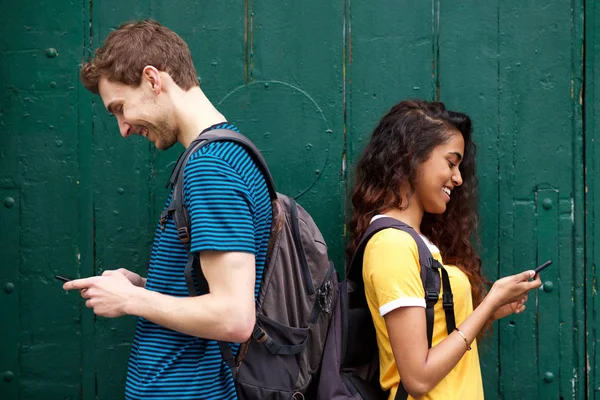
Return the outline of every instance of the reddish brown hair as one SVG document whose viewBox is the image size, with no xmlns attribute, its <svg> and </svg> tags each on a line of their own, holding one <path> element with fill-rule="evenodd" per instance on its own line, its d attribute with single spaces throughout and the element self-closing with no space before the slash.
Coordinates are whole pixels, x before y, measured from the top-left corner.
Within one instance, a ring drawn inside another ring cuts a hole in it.
<svg viewBox="0 0 600 400">
<path fill-rule="evenodd" d="M 160 71 L 167 72 L 178 86 L 186 91 L 199 84 L 190 51 L 186 43 L 174 32 L 153 20 L 144 20 L 142 21 L 125 23 L 108 35 L 102 46 L 95 51 L 95 56 L 82 66 L 80 74 L 81 80 L 84 85 L 90 92 L 98 94 L 98 85 L 100 78 L 104 77 L 111 81 L 131 85 L 136 87 L 140 85 L 144 67 L 151 65 Z"/>
<path fill-rule="evenodd" d="M 434 148 L 446 142 L 453 133 L 461 132 L 465 145 L 463 159 L 459 167 L 463 180 L 463 185 L 454 188 L 451 199 L 445 212 L 440 215 L 425 213 L 421 225 L 421 232 L 439 247 L 445 263 L 456 265 L 468 276 L 471 284 L 474 307 L 479 305 L 486 293 L 487 281 L 481 270 L 481 260 L 472 243 L 479 243 L 477 228 L 478 219 L 477 206 L 477 180 L 475 170 L 475 146 L 471 139 L 471 121 L 467 115 L 447 110 L 442 103 L 411 100 L 398 103 L 383 117 L 373 132 L 358 164 L 352 196 L 353 212 L 349 228 L 351 237 L 347 252 L 350 260 L 373 216 L 394 208 L 406 209 L 414 192 L 419 166 L 429 158 Z M 399 190 L 407 184 L 410 189 L 404 199 Z"/>
</svg>

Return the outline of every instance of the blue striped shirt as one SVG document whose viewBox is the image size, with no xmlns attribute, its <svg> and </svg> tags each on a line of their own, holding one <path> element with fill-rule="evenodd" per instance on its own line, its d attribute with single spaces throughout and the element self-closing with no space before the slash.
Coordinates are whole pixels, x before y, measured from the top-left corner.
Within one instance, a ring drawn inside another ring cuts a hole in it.
<svg viewBox="0 0 600 400">
<path fill-rule="evenodd" d="M 192 253 L 208 250 L 246 252 L 254 254 L 256 261 L 255 297 L 258 293 L 267 251 L 272 214 L 268 190 L 263 176 L 248 154 L 240 145 L 229 142 L 216 142 L 205 146 L 190 157 L 184 171 L 184 200 L 191 218 Z M 140 318 L 138 322 L 130 356 L 126 388 L 126 399 L 237 399 L 231 371 L 222 358 L 217 341 L 199 338 L 179 333 Z M 152 249 L 146 285 L 146 289 L 181 298 L 189 295 L 184 276 L 184 268 L 187 262 L 186 250 L 178 238 L 173 220 L 168 218 L 164 231 L 157 227 Z M 208 129 L 224 128 L 238 130 L 232 124 L 218 124 Z M 230 344 L 236 354 L 240 344 Z M 166 204 L 170 203 L 172 192 Z"/>
</svg>

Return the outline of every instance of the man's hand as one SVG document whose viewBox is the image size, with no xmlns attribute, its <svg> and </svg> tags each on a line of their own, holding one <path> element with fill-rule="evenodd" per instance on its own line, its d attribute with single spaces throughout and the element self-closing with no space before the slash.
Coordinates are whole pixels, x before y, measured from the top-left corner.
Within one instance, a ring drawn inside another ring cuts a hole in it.
<svg viewBox="0 0 600 400">
<path fill-rule="evenodd" d="M 134 285 L 129 278 L 119 271 L 105 271 L 102 276 L 98 276 L 70 281 L 63 285 L 63 290 L 80 290 L 81 296 L 86 299 L 86 307 L 92 308 L 96 315 L 113 318 L 125 315 L 127 306 L 134 300 L 136 295 L 140 289 Z"/>
<path fill-rule="evenodd" d="M 146 283 L 146 279 L 141 277 L 139 274 L 135 273 L 124 268 L 120 268 L 114 272 L 116 272 L 122 273 L 133 285 L 140 287 L 145 288 Z M 105 271 L 105 273 L 107 272 L 109 271 Z"/>
</svg>

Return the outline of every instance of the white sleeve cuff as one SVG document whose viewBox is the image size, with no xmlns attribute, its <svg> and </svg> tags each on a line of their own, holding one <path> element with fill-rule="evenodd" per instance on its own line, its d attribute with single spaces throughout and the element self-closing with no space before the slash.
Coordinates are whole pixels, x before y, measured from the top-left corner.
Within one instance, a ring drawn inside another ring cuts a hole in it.
<svg viewBox="0 0 600 400">
<path fill-rule="evenodd" d="M 394 300 L 384 305 L 379 308 L 380 314 L 383 317 L 388 313 L 398 308 L 403 307 L 421 307 L 426 308 L 426 303 L 424 298 L 402 298 L 400 299 Z"/>
</svg>

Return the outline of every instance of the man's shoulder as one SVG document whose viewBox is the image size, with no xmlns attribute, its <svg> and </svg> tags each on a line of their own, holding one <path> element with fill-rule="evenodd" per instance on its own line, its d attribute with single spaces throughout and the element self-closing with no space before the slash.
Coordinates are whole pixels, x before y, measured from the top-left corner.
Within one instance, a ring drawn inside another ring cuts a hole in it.
<svg viewBox="0 0 600 400">
<path fill-rule="evenodd" d="M 236 142 L 220 141 L 215 141 L 202 146 L 200 149 L 190 156 L 187 165 L 195 163 L 226 164 L 237 169 L 236 166 L 241 163 L 252 162 L 252 158 L 244 146 Z"/>
</svg>

